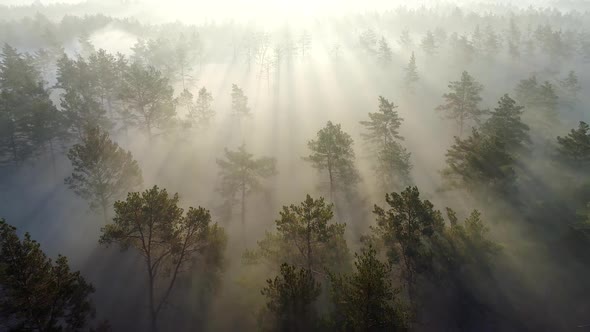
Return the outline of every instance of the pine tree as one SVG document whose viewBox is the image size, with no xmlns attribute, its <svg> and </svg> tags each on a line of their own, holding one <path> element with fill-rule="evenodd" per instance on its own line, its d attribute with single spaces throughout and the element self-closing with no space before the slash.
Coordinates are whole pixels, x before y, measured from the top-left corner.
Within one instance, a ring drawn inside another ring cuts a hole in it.
<svg viewBox="0 0 590 332">
<path fill-rule="evenodd" d="M 376 235 L 383 241 L 389 257 L 394 263 L 399 264 L 402 274 L 402 278 L 412 306 L 415 306 L 417 288 L 420 275 L 430 268 L 430 261 L 431 257 L 425 240 L 433 236 L 437 230 L 441 228 L 443 224 L 442 217 L 439 211 L 434 210 L 433 204 L 426 200 L 422 201 L 417 187 L 409 187 L 400 194 L 396 193 L 386 194 L 386 201 L 389 206 L 388 210 L 375 205 L 374 212 L 377 219 Z"/>
<path fill-rule="evenodd" d="M 192 117 L 198 119 L 200 123 L 204 124 L 208 124 L 214 116 L 215 112 L 212 107 L 213 98 L 211 93 L 204 87 L 199 90 L 199 91 L 194 110 Z"/>
<path fill-rule="evenodd" d="M 117 244 L 123 249 L 133 248 L 139 252 L 145 261 L 148 284 L 148 306 L 151 331 L 156 331 L 158 318 L 183 272 L 199 258 L 206 260 L 211 256 L 218 256 L 225 250 L 226 240 L 224 229 L 212 223 L 209 211 L 201 207 L 196 208 L 190 207 L 186 213 L 178 205 L 179 198 L 178 194 L 170 196 L 165 189 L 160 189 L 156 186 L 141 193 L 137 192 L 129 193 L 125 201 L 118 201 L 114 204 L 115 210 L 115 216 L 112 223 L 107 225 L 103 228 L 100 243 L 106 245 Z"/>
<path fill-rule="evenodd" d="M 248 106 L 248 98 L 240 87 L 235 84 L 232 84 L 232 91 L 231 95 L 232 101 L 232 114 L 240 119 L 251 115 L 250 110 Z"/>
<path fill-rule="evenodd" d="M 349 134 L 342 131 L 340 123 L 335 125 L 329 120 L 326 126 L 317 132 L 317 139 L 308 142 L 308 147 L 311 151 L 310 155 L 304 159 L 312 164 L 312 166 L 320 171 L 326 171 L 328 176 L 328 183 L 330 198 L 334 204 L 335 194 L 338 191 L 346 191 L 359 180 L 359 176 L 354 164 L 355 155 L 352 147 L 353 141 Z"/>
<path fill-rule="evenodd" d="M 399 130 L 402 120 L 395 109 L 398 107 L 385 98 L 381 96 L 379 98 L 379 112 L 369 114 L 370 121 L 360 121 L 367 131 L 361 135 L 370 146 L 370 148 L 373 152 L 372 157 L 374 160 L 374 167 L 379 185 L 385 193 L 395 188 L 401 188 L 409 184 L 410 180 L 409 174 L 411 167 L 409 159 L 411 155 L 398 142 L 404 139 L 399 134 Z"/>
<path fill-rule="evenodd" d="M 413 41 L 408 30 L 407 29 L 403 29 L 401 33 L 399 39 L 399 43 L 402 49 L 411 49 L 414 45 Z"/>
<path fill-rule="evenodd" d="M 519 102 L 521 104 L 528 109 L 536 107 L 538 102 L 539 96 L 539 87 L 536 75 L 531 75 L 528 79 L 524 79 L 520 81 L 516 88 L 516 98 Z"/>
<path fill-rule="evenodd" d="M 292 332 L 314 331 L 318 329 L 319 325 L 319 316 L 314 307 L 314 303 L 320 295 L 321 291 L 321 285 L 314 278 L 312 274 L 309 270 L 301 269 L 297 269 L 293 266 L 286 264 L 282 264 L 280 270 L 280 275 L 272 279 L 267 279 L 267 286 L 262 289 L 261 293 L 267 300 L 265 309 L 262 313 L 262 322 L 261 327 L 263 331 Z"/>
<path fill-rule="evenodd" d="M 568 135 L 564 137 L 557 137 L 558 151 L 563 158 L 569 162 L 579 166 L 585 165 L 590 162 L 590 127 L 587 123 L 580 121 L 578 129 L 572 129 Z"/>
<path fill-rule="evenodd" d="M 2 51 L 2 60 L 0 64 L 0 164 L 19 164 L 35 154 L 47 150 L 53 155 L 54 151 L 53 146 L 55 141 L 64 137 L 64 120 L 62 115 L 54 106 L 38 72 L 35 68 L 32 57 L 18 53 L 15 48 L 5 44 Z"/>
<path fill-rule="evenodd" d="M 527 150 L 525 145 L 531 141 L 528 134 L 529 128 L 526 124 L 522 122 L 521 117 L 524 107 L 518 106 L 514 100 L 506 94 L 498 101 L 498 107 L 491 112 L 491 117 L 482 125 L 482 132 L 486 135 L 494 137 L 503 143 L 506 149 L 514 153 L 521 153 Z"/>
<path fill-rule="evenodd" d="M 311 36 L 307 30 L 304 30 L 301 35 L 298 41 L 298 46 L 301 53 L 301 57 L 304 59 L 308 56 L 312 45 L 312 41 Z"/>
<path fill-rule="evenodd" d="M 458 326 L 470 330 L 480 327 L 483 315 L 488 319 L 499 319 L 506 314 L 505 309 L 497 309 L 497 300 L 484 295 L 482 291 L 494 294 L 501 291 L 490 272 L 494 267 L 495 260 L 501 251 L 501 246 L 489 239 L 489 230 L 481 218 L 481 213 L 475 209 L 463 222 L 459 221 L 454 211 L 447 207 L 447 213 L 449 221 L 431 242 L 432 247 L 434 271 L 429 277 L 435 286 L 433 291 L 422 295 L 424 299 L 438 304 L 439 308 L 444 308 L 442 313 L 451 328 Z M 446 292 L 442 293 L 437 290 L 440 286 L 445 287 Z"/>
<path fill-rule="evenodd" d="M 193 100 L 193 95 L 187 90 L 183 90 L 180 95 L 176 99 L 176 105 L 181 109 L 187 109 L 187 121 L 189 126 L 204 126 L 208 125 L 215 114 L 215 112 L 212 108 L 213 97 L 207 89 L 203 87 L 199 91 L 196 101 Z"/>
<path fill-rule="evenodd" d="M 7 224 L 4 219 L 0 219 L 0 286 L 2 293 L 0 300 L 0 318 L 3 328 L 12 331 L 78 331 L 86 328 L 89 322 L 94 316 L 94 307 L 89 297 L 95 292 L 92 285 L 85 280 L 78 271 L 71 271 L 66 257 L 60 255 L 54 262 L 41 250 L 39 243 L 31 239 L 29 233 L 25 233 L 24 237 L 21 241 L 16 232 L 16 228 Z"/>
<path fill-rule="evenodd" d="M 485 34 L 485 38 L 484 51 L 487 58 L 490 59 L 496 57 L 500 48 L 500 41 L 498 36 L 495 32 L 492 27 L 488 25 L 486 28 Z"/>
<path fill-rule="evenodd" d="M 481 31 L 479 24 L 475 26 L 475 28 L 470 41 L 473 46 L 475 53 L 479 54 L 484 53 L 485 45 L 485 39 L 484 35 Z"/>
<path fill-rule="evenodd" d="M 389 45 L 384 37 L 382 37 L 379 42 L 378 56 L 378 60 L 381 65 L 384 66 L 388 66 L 392 61 L 392 53 L 391 49 Z"/>
<path fill-rule="evenodd" d="M 408 65 L 405 69 L 405 74 L 404 83 L 407 90 L 412 93 L 414 92 L 414 86 L 419 80 L 419 76 L 417 70 L 416 60 L 414 52 L 412 52 Z"/>
<path fill-rule="evenodd" d="M 305 201 L 297 205 L 283 206 L 279 219 L 275 221 L 277 233 L 267 232 L 265 238 L 258 242 L 258 248 L 245 254 L 245 258 L 251 262 L 257 262 L 263 260 L 275 266 L 283 262 L 303 267 L 312 272 L 321 275 L 327 270 L 342 270 L 348 266 L 349 259 L 347 245 L 344 236 L 346 224 L 330 223 L 333 217 L 333 205 L 325 203 L 324 198 L 314 199 L 307 194 Z"/>
<path fill-rule="evenodd" d="M 114 55 L 107 53 L 104 49 L 100 49 L 91 55 L 88 60 L 88 64 L 92 73 L 96 78 L 96 89 L 100 99 L 101 106 L 107 110 L 110 117 L 114 117 L 113 113 L 114 103 L 118 98 L 117 94 L 122 84 L 122 77 L 119 72 L 120 68 L 117 62 L 118 60 Z"/>
<path fill-rule="evenodd" d="M 73 174 L 65 179 L 65 183 L 78 195 L 89 202 L 91 208 L 101 210 L 106 224 L 108 221 L 108 209 L 116 199 L 124 197 L 128 192 L 138 188 L 143 184 L 141 170 L 129 151 L 125 151 L 109 138 L 108 133 L 102 130 L 97 126 L 86 128 L 80 143 L 74 145 L 68 152 L 68 156 L 74 168 Z"/>
<path fill-rule="evenodd" d="M 581 89 L 576 73 L 572 70 L 567 74 L 569 75 L 559 82 L 561 86 L 567 93 L 570 97 L 575 98 L 577 97 L 577 94 Z"/>
<path fill-rule="evenodd" d="M 443 175 L 449 183 L 450 187 L 461 188 L 465 188 L 472 192 L 481 192 L 485 194 L 512 194 L 516 178 L 514 167 L 514 156 L 509 152 L 503 139 L 495 135 L 489 136 L 481 133 L 477 130 L 473 128 L 471 136 L 465 139 L 455 137 L 455 144 L 446 152 L 447 162 L 447 168 L 443 171 Z"/>
<path fill-rule="evenodd" d="M 361 49 L 365 52 L 370 55 L 373 55 L 377 53 L 377 36 L 373 30 L 371 29 L 367 29 L 360 34 L 359 38 L 359 42 Z"/>
<path fill-rule="evenodd" d="M 168 79 L 163 76 L 161 72 L 150 66 L 146 67 L 138 63 L 132 63 L 124 74 L 124 78 L 120 93 L 120 97 L 125 105 L 122 115 L 131 123 L 145 130 L 147 135 L 150 140 L 155 136 L 154 130 L 159 128 L 161 134 L 166 132 L 173 125 L 176 113 L 173 98 L 173 88 L 168 84 Z"/>
<path fill-rule="evenodd" d="M 449 85 L 451 92 L 444 94 L 445 103 L 437 107 L 438 111 L 444 112 L 447 118 L 455 120 L 457 123 L 459 131 L 459 137 L 462 136 L 464 128 L 468 121 L 479 123 L 481 115 L 485 112 L 479 109 L 479 104 L 482 99 L 480 94 L 484 87 L 479 83 L 466 71 L 462 72 L 461 81 L 452 81 Z"/>
<path fill-rule="evenodd" d="M 267 178 L 276 174 L 276 159 L 267 157 L 254 158 L 254 155 L 246 151 L 245 146 L 241 145 L 236 151 L 225 149 L 225 159 L 217 159 L 217 163 L 220 168 L 220 174 L 222 181 L 218 191 L 226 198 L 227 203 L 230 207 L 236 204 L 238 200 L 241 207 L 241 225 L 244 237 L 245 231 L 246 208 L 247 204 L 246 200 L 248 195 L 259 190 L 261 186 L 261 180 Z"/>
<path fill-rule="evenodd" d="M 80 57 L 75 60 L 69 59 L 65 54 L 58 60 L 57 67 L 58 65 L 57 82 L 56 87 L 62 89 L 60 104 L 67 122 L 70 134 L 81 137 L 86 126 L 99 126 L 104 129 L 111 129 L 113 124 L 107 117 L 107 113 L 100 100 L 101 94 L 98 84 L 98 77 L 92 69 L 87 61 Z"/>
<path fill-rule="evenodd" d="M 342 331 L 406 331 L 406 321 L 405 313 L 397 297 L 398 291 L 393 287 L 391 279 L 392 269 L 390 265 L 380 262 L 377 258 L 377 251 L 370 247 L 362 250 L 360 255 L 355 253 L 355 271 L 349 275 L 331 275 L 331 296 L 334 307 L 331 315 L 335 330 Z"/>
<path fill-rule="evenodd" d="M 426 55 L 431 56 L 435 55 L 437 52 L 438 44 L 437 46 L 436 41 L 433 33 L 429 30 L 423 38 L 421 42 L 421 46 L 424 51 Z"/>
</svg>

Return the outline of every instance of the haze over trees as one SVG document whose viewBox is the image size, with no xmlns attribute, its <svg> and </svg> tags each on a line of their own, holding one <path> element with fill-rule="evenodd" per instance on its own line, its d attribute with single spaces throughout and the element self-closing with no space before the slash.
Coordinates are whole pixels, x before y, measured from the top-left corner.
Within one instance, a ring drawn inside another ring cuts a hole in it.
<svg viewBox="0 0 590 332">
<path fill-rule="evenodd" d="M 590 83 L 590 6 L 583 1 L 458 2 L 400 1 L 328 2 L 284 1 L 279 5 L 259 1 L 193 2 L 170 0 L 157 7 L 154 1 L 92 1 L 15 2 L 0 7 L 0 219 L 0 256 L 0 330 L 19 331 L 567 331 L 586 329 L 590 310 L 590 96 L 585 92 Z"/>
</svg>

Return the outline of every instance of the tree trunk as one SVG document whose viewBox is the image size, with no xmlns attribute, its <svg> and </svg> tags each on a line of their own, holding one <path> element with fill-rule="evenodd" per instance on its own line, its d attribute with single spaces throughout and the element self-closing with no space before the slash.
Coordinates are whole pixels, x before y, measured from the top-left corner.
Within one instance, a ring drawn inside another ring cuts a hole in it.
<svg viewBox="0 0 590 332">
<path fill-rule="evenodd" d="M 246 207 L 245 203 L 246 195 L 246 189 L 245 185 L 242 186 L 241 197 L 241 218 L 242 238 L 244 246 L 246 245 L 246 232 L 245 227 Z"/>
<path fill-rule="evenodd" d="M 308 220 L 307 223 L 308 223 L 307 228 L 307 261 L 308 269 L 311 273 L 312 267 L 312 257 L 311 238 L 311 225 L 310 227 L 311 220 Z"/>
<path fill-rule="evenodd" d="M 333 178 L 333 174 L 331 166 L 330 165 L 328 166 L 329 178 L 330 183 L 329 185 L 330 195 L 330 199 L 333 204 L 334 202 L 334 189 Z"/>
<path fill-rule="evenodd" d="M 148 272 L 148 280 L 149 286 L 148 284 L 149 290 L 148 296 L 149 304 L 149 309 L 150 331 L 153 332 L 157 332 L 157 313 L 155 309 L 154 294 L 154 277 L 152 273 L 152 269 L 150 256 L 148 255 L 146 259 L 147 266 Z"/>
</svg>

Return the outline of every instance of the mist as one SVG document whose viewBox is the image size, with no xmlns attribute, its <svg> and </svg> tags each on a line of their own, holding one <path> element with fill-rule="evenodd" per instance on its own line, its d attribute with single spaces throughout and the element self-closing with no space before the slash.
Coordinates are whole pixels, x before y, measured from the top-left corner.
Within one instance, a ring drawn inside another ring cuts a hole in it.
<svg viewBox="0 0 590 332">
<path fill-rule="evenodd" d="M 590 96 L 590 7 L 586 1 L 404 1 L 221 1 L 209 2 L 141 0 L 79 1 L 0 1 L 0 221 L 0 330 L 158 331 L 567 331 L 588 329 L 590 322 L 590 263 L 588 234 L 590 219 Z M 58 255 L 66 256 L 70 272 L 58 274 Z M 26 233 L 40 246 L 28 245 Z M 55 281 L 68 279 L 69 287 Z"/>
</svg>

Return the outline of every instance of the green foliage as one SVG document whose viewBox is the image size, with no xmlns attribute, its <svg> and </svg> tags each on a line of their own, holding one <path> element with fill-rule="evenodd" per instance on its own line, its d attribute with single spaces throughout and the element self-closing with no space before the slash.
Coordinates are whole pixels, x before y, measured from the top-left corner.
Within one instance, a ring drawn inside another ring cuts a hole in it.
<svg viewBox="0 0 590 332">
<path fill-rule="evenodd" d="M 319 320 L 318 315 L 314 307 L 314 303 L 319 296 L 321 291 L 321 285 L 315 281 L 311 271 L 303 269 L 296 269 L 296 267 L 286 264 L 282 264 L 280 270 L 280 275 L 272 279 L 267 279 L 267 286 L 262 289 L 261 294 L 267 298 L 266 308 L 261 312 L 261 326 L 263 331 L 275 331 L 296 332 L 313 331 L 318 330 L 319 324 Z"/>
<path fill-rule="evenodd" d="M 197 119 L 201 123 L 208 124 L 215 113 L 211 106 L 213 99 L 212 95 L 207 89 L 203 87 L 199 91 L 194 110 L 190 115 L 193 119 Z"/>
<path fill-rule="evenodd" d="M 0 298 L 0 325 L 10 331 L 78 331 L 83 329 L 94 316 L 94 308 L 89 298 L 94 291 L 93 286 L 87 282 L 79 273 L 70 271 L 67 258 L 60 255 L 54 262 L 43 253 L 38 242 L 32 240 L 27 232 L 21 241 L 16 233 L 16 228 L 7 224 L 4 219 L 0 219 L 0 286 L 2 290 Z"/>
<path fill-rule="evenodd" d="M 401 125 L 402 119 L 395 110 L 396 106 L 383 97 L 379 95 L 379 112 L 369 114 L 370 121 L 360 121 L 367 131 L 361 134 L 373 152 L 374 166 L 379 185 L 385 193 L 393 189 L 400 189 L 411 183 L 410 174 L 411 167 L 410 158 L 410 154 L 397 140 L 404 140 L 399 134 L 399 128 Z"/>
<path fill-rule="evenodd" d="M 491 272 L 497 258 L 501 252 L 501 246 L 489 239 L 487 227 L 481 219 L 481 215 L 476 209 L 460 224 L 455 212 L 447 207 L 449 224 L 432 239 L 433 265 L 433 273 L 429 277 L 435 286 L 430 293 L 423 294 L 424 301 L 432 301 L 444 308 L 442 313 L 451 326 L 458 326 L 468 330 L 481 326 L 482 322 L 488 319 L 506 319 L 501 316 L 510 311 L 509 307 L 501 309 L 499 314 L 494 308 L 497 296 L 500 292 Z M 446 289 L 441 293 L 439 289 Z"/>
<path fill-rule="evenodd" d="M 19 54 L 15 48 L 5 44 L 2 50 L 2 60 L 0 64 L 0 164 L 19 164 L 35 154 L 48 150 L 53 154 L 53 143 L 64 136 L 63 124 L 64 120 L 62 115 L 53 104 L 38 72 L 34 66 L 33 60 L 30 56 Z"/>
<path fill-rule="evenodd" d="M 158 129 L 164 134 L 174 123 L 176 113 L 173 100 L 173 89 L 169 84 L 168 79 L 163 76 L 161 72 L 151 66 L 146 67 L 137 62 L 130 65 L 124 73 L 123 82 L 119 96 L 125 106 L 122 115 L 126 121 L 145 130 L 150 140 L 154 135 L 154 129 Z"/>
<path fill-rule="evenodd" d="M 120 53 L 115 56 L 107 52 L 103 49 L 99 49 L 98 51 L 91 54 L 88 59 L 88 65 L 95 78 L 95 88 L 99 98 L 100 104 L 112 115 L 114 104 L 118 99 L 118 92 L 122 85 L 123 73 L 126 70 L 127 64 L 125 57 Z"/>
<path fill-rule="evenodd" d="M 239 201 L 241 205 L 241 217 L 242 227 L 245 228 L 246 200 L 248 195 L 261 189 L 261 180 L 272 176 L 276 174 L 276 162 L 275 158 L 265 157 L 256 158 L 245 149 L 245 145 L 241 145 L 236 151 L 225 149 L 225 159 L 217 159 L 221 181 L 219 188 L 219 192 L 223 195 L 229 208 L 234 205 Z"/>
<path fill-rule="evenodd" d="M 190 65 L 197 61 L 202 62 L 203 52 L 203 43 L 199 34 L 194 31 L 187 35 L 181 33 L 174 36 L 164 36 L 154 39 L 145 40 L 141 39 L 132 47 L 133 52 L 132 59 L 134 62 L 138 62 L 146 66 L 151 66 L 162 72 L 165 77 L 172 80 L 180 79 L 183 84 L 182 88 L 185 89 L 185 80 L 189 77 Z"/>
<path fill-rule="evenodd" d="M 569 75 L 559 82 L 562 88 L 566 91 L 569 96 L 575 98 L 581 89 L 578 78 L 575 72 L 573 70 L 568 73 L 568 74 Z"/>
<path fill-rule="evenodd" d="M 232 91 L 231 95 L 232 101 L 232 106 L 231 110 L 233 115 L 238 117 L 239 119 L 250 116 L 250 109 L 247 104 L 248 104 L 248 98 L 244 94 L 243 90 L 235 84 L 232 84 Z"/>
<path fill-rule="evenodd" d="M 586 122 L 580 121 L 578 129 L 572 129 L 568 135 L 564 137 L 557 137 L 558 151 L 565 160 L 577 166 L 582 166 L 588 164 L 590 161 L 590 127 Z"/>
<path fill-rule="evenodd" d="M 347 266 L 349 257 L 347 245 L 344 238 L 345 224 L 329 223 L 333 216 L 332 205 L 327 205 L 322 197 L 315 200 L 307 194 L 305 201 L 298 205 L 283 206 L 279 219 L 275 221 L 277 233 L 267 232 L 263 240 L 259 241 L 257 250 L 246 252 L 245 258 L 254 262 L 262 260 L 275 266 L 283 262 L 302 267 L 315 273 L 323 273 L 327 270 L 341 270 Z"/>
<path fill-rule="evenodd" d="M 381 96 L 379 96 L 379 111 L 374 113 L 368 113 L 370 121 L 361 121 L 360 123 L 366 128 L 367 132 L 360 135 L 368 142 L 377 145 L 385 145 L 390 142 L 396 140 L 404 140 L 399 134 L 399 129 L 403 121 L 396 110 L 397 106 L 392 102 Z"/>
<path fill-rule="evenodd" d="M 226 239 L 224 229 L 211 222 L 211 216 L 208 210 L 201 207 L 196 208 L 190 207 L 186 213 L 178 205 L 179 198 L 178 194 L 170 196 L 166 190 L 155 186 L 141 193 L 137 192 L 129 193 L 125 201 L 118 201 L 114 204 L 115 210 L 115 216 L 112 223 L 107 225 L 103 228 L 100 243 L 108 245 L 113 244 L 119 244 L 122 249 L 132 248 L 138 251 L 145 261 L 148 280 L 149 310 L 152 331 L 156 329 L 158 316 L 168 299 L 178 277 L 199 258 L 206 261 L 221 262 L 219 258 L 225 247 Z"/>
<path fill-rule="evenodd" d="M 389 206 L 388 211 L 376 205 L 374 210 L 377 220 L 376 234 L 383 241 L 389 257 L 394 263 L 399 263 L 402 273 L 402 277 L 412 305 L 414 305 L 416 290 L 419 276 L 431 267 L 431 254 L 424 239 L 430 238 L 443 227 L 443 221 L 440 212 L 435 210 L 432 204 L 427 200 L 422 201 L 417 187 L 409 187 L 400 194 L 396 193 L 386 194 L 386 201 Z"/>
<path fill-rule="evenodd" d="M 482 132 L 501 141 L 508 150 L 515 153 L 524 152 L 526 149 L 525 145 L 531 141 L 528 134 L 529 128 L 526 124 L 522 122 L 521 117 L 524 107 L 518 106 L 514 100 L 506 94 L 498 101 L 498 106 L 495 110 L 491 112 L 491 117 L 482 125 Z"/>
<path fill-rule="evenodd" d="M 79 56 L 76 60 L 69 59 L 65 54 L 57 61 L 58 70 L 56 87 L 63 89 L 60 104 L 65 116 L 70 133 L 80 137 L 83 133 L 85 126 L 99 126 L 105 129 L 110 129 L 113 124 L 107 117 L 107 113 L 100 100 L 102 91 L 99 87 L 97 74 L 86 60 Z"/>
<path fill-rule="evenodd" d="M 141 171 L 137 163 L 133 158 L 130 152 L 123 149 L 110 139 L 108 133 L 96 126 L 86 128 L 80 143 L 74 145 L 68 152 L 68 156 L 74 168 L 73 174 L 65 179 L 65 183 L 77 194 L 88 201 L 92 209 L 101 208 L 106 222 L 108 218 L 107 208 L 117 199 L 121 198 L 129 192 L 141 186 L 143 181 Z"/>
<path fill-rule="evenodd" d="M 380 262 L 377 258 L 377 251 L 370 247 L 362 250 L 360 255 L 355 253 L 355 272 L 349 275 L 331 275 L 331 295 L 334 306 L 332 314 L 332 322 L 336 331 L 406 331 L 406 313 L 397 298 L 398 291 L 393 287 L 391 279 L 392 272 L 391 265 Z"/>
<path fill-rule="evenodd" d="M 421 47 L 425 53 L 426 55 L 431 56 L 435 55 L 437 52 L 438 45 L 437 45 L 434 34 L 429 30 L 423 38 L 422 37 L 421 43 Z"/>
<path fill-rule="evenodd" d="M 443 170 L 443 174 L 448 181 L 451 187 L 460 188 L 466 188 L 471 191 L 485 190 L 495 193 L 509 193 L 513 188 L 516 175 L 513 167 L 514 163 L 514 159 L 510 153 L 506 150 L 506 145 L 503 140 L 496 136 L 488 136 L 479 132 L 479 131 L 473 128 L 472 135 L 463 140 L 459 138 L 455 137 L 455 144 L 446 152 L 447 162 L 447 168 Z"/>
<path fill-rule="evenodd" d="M 412 93 L 414 92 L 414 86 L 419 80 L 419 76 L 417 70 L 416 60 L 414 52 L 412 52 L 408 65 L 405 69 L 405 72 L 404 83 L 407 90 Z"/>
<path fill-rule="evenodd" d="M 529 78 L 521 81 L 516 88 L 516 99 L 527 109 L 526 118 L 527 122 L 540 134 L 547 136 L 555 125 L 559 123 L 558 114 L 558 97 L 554 89 L 552 84 L 546 81 L 539 86 L 535 74 Z"/>
<path fill-rule="evenodd" d="M 208 125 L 215 114 L 215 112 L 212 107 L 213 98 L 211 93 L 204 87 L 199 90 L 197 100 L 194 102 L 192 93 L 184 89 L 176 100 L 178 107 L 188 110 L 187 118 L 190 126 L 204 126 Z"/>
<path fill-rule="evenodd" d="M 392 51 L 390 47 L 385 38 L 386 37 L 382 37 L 379 42 L 378 55 L 378 59 L 379 63 L 383 66 L 387 66 L 391 64 L 392 60 Z"/>
<path fill-rule="evenodd" d="M 463 71 L 460 81 L 452 81 L 448 86 L 451 92 L 444 94 L 445 103 L 437 107 L 438 111 L 444 112 L 446 117 L 456 121 L 459 129 L 459 137 L 462 137 L 464 126 L 470 121 L 479 124 L 480 118 L 485 112 L 479 109 L 478 105 L 482 99 L 480 94 L 484 87 L 479 83 L 466 71 Z"/>
<path fill-rule="evenodd" d="M 308 146 L 311 151 L 310 155 L 304 159 L 312 164 L 312 166 L 320 171 L 326 171 L 328 176 L 329 192 L 333 202 L 335 191 L 345 191 L 358 182 L 359 176 L 354 164 L 355 155 L 352 147 L 353 141 L 349 134 L 342 131 L 340 123 L 335 125 L 329 120 L 327 125 L 317 133 L 317 139 L 308 142 Z"/>
</svg>

